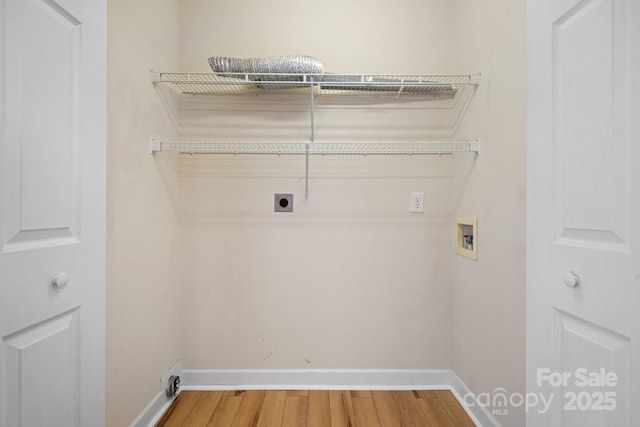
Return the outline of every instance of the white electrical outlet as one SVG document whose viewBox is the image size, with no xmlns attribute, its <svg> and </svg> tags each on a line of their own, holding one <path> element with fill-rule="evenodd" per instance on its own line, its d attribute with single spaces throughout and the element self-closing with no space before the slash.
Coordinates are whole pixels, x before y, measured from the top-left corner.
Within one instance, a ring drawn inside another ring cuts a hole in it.
<svg viewBox="0 0 640 427">
<path fill-rule="evenodd" d="M 422 192 L 413 192 L 411 193 L 410 212 L 413 213 L 423 213 L 424 211 L 424 193 Z"/>
</svg>

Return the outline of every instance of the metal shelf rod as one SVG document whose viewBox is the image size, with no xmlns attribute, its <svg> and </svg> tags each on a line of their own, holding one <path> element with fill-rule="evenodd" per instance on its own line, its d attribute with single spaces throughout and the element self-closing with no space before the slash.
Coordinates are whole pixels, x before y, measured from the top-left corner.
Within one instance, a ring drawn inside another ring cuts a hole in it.
<svg viewBox="0 0 640 427">
<path fill-rule="evenodd" d="M 177 140 L 154 140 L 151 145 L 152 152 L 169 151 L 191 154 L 221 154 L 244 155 L 303 155 L 307 156 L 316 155 L 410 155 L 438 155 L 465 152 L 479 153 L 480 149 L 480 140 L 430 141 L 394 142 L 348 142 L 344 143 L 323 141 L 280 142 L 264 141 L 199 141 Z"/>
<path fill-rule="evenodd" d="M 349 77 L 353 79 L 343 82 L 358 84 L 365 83 L 369 83 L 369 78 L 374 77 L 383 77 L 400 79 L 403 78 L 417 79 L 413 83 L 421 83 L 426 85 L 439 84 L 443 84 L 444 80 L 461 84 L 479 85 L 480 73 L 470 74 L 382 74 L 378 73 L 368 74 L 338 74 L 334 73 L 318 74 L 290 73 L 242 73 L 234 72 L 230 73 L 194 72 L 162 72 L 150 70 L 152 83 L 194 82 L 222 82 L 221 78 L 227 78 L 231 81 L 245 81 L 257 82 L 251 77 L 260 76 L 281 76 L 286 77 L 299 76 L 301 81 L 292 82 L 290 79 L 285 81 L 292 83 L 311 82 L 312 76 L 317 84 L 324 78 L 329 77 Z M 390 84 L 397 84 L 397 81 L 387 82 Z M 373 84 L 380 84 L 384 82 L 373 82 Z M 337 81 L 330 81 L 334 83 Z"/>
<path fill-rule="evenodd" d="M 303 203 L 308 204 L 309 202 L 308 192 L 309 176 L 310 150 L 310 146 L 314 141 L 314 92 L 312 89 L 310 92 L 310 142 L 306 144 L 305 161 L 305 193 Z M 313 86 L 313 76 L 310 76 L 310 82 Z"/>
</svg>

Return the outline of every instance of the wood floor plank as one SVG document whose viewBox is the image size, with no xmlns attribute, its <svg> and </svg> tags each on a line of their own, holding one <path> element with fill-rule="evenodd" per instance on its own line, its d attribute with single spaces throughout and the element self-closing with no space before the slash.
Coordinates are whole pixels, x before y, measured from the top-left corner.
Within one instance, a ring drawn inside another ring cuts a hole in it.
<svg viewBox="0 0 640 427">
<path fill-rule="evenodd" d="M 381 426 L 386 427 L 399 427 L 404 425 L 402 415 L 398 404 L 392 393 L 389 391 L 373 391 L 371 392 L 375 407 L 378 414 Z"/>
<path fill-rule="evenodd" d="M 181 426 L 190 413 L 199 397 L 199 393 L 191 391 L 182 391 L 176 398 L 172 405 L 172 409 L 169 417 L 163 419 L 155 426 L 160 427 L 174 427 Z"/>
<path fill-rule="evenodd" d="M 475 423 L 471 419 L 454 395 L 449 390 L 435 391 L 435 392 L 439 400 L 453 421 L 456 427 L 475 427 Z"/>
<path fill-rule="evenodd" d="M 223 396 L 215 410 L 206 427 L 226 427 L 231 426 L 243 398 L 242 396 Z"/>
<path fill-rule="evenodd" d="M 418 401 L 431 425 L 439 427 L 457 427 L 438 398 L 419 398 Z"/>
<path fill-rule="evenodd" d="M 351 396 L 350 391 L 329 391 L 330 400 L 331 420 L 331 427 L 355 427 L 355 417 L 353 411 Z"/>
<path fill-rule="evenodd" d="M 372 397 L 352 397 L 352 401 L 355 418 L 355 425 L 358 427 L 380 427 L 380 422 Z"/>
<path fill-rule="evenodd" d="M 266 392 L 260 416 L 257 423 L 257 427 L 280 427 L 282 423 L 287 395 L 287 391 L 281 390 L 270 390 Z"/>
<path fill-rule="evenodd" d="M 182 426 L 205 426 L 213 414 L 223 395 L 223 391 L 204 391 L 199 393 L 200 395 L 193 408 L 183 423 Z"/>
<path fill-rule="evenodd" d="M 416 393 L 417 393 L 419 398 L 430 399 L 437 399 L 437 395 L 434 390 L 417 390 Z"/>
<path fill-rule="evenodd" d="M 167 409 L 156 423 L 154 427 L 161 427 L 165 426 L 168 421 L 172 416 L 173 412 L 177 407 L 177 399 L 172 402 L 172 403 Z"/>
<path fill-rule="evenodd" d="M 289 427 L 306 427 L 307 418 L 306 420 L 307 413 L 307 397 L 297 396 L 287 396 L 285 406 L 282 425 Z"/>
<path fill-rule="evenodd" d="M 248 390 L 243 394 L 241 403 L 233 422 L 232 427 L 241 427 L 256 426 L 262 407 L 266 393 L 266 390 Z"/>
<path fill-rule="evenodd" d="M 309 392 L 307 399 L 307 427 L 324 427 L 331 426 L 331 421 L 330 400 L 329 391 L 323 390 L 313 390 Z"/>
<path fill-rule="evenodd" d="M 413 391 L 393 391 L 393 394 L 399 406 L 403 421 L 405 426 L 413 426 L 430 427 L 431 425 L 418 401 L 416 396 Z"/>
<path fill-rule="evenodd" d="M 352 398 L 357 397 L 370 398 L 372 397 L 371 392 L 370 390 L 354 390 L 352 391 L 351 392 L 351 396 Z"/>
<path fill-rule="evenodd" d="M 447 390 L 420 391 L 327 391 L 230 390 L 226 391 L 182 391 L 155 427 L 178 426 L 198 427 L 202 426 L 239 427 L 255 426 L 266 427 L 314 427 L 318 426 L 345 427 L 475 427 L 474 423 L 453 394 Z"/>
</svg>

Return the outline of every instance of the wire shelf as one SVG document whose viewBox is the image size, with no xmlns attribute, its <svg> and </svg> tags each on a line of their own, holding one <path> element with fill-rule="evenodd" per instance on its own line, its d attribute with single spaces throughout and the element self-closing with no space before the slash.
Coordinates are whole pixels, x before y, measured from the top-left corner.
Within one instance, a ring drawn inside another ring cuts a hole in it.
<svg viewBox="0 0 640 427">
<path fill-rule="evenodd" d="M 157 84 L 169 84 L 181 93 L 188 94 L 238 95 L 249 94 L 309 94 L 312 90 L 315 96 L 390 96 L 394 97 L 415 96 L 434 98 L 453 98 L 462 88 L 479 85 L 479 74 L 457 75 L 428 75 L 354 74 L 294 74 L 250 73 L 170 73 L 151 71 L 151 80 Z"/>
<path fill-rule="evenodd" d="M 238 142 L 168 140 L 152 140 L 152 152 L 169 151 L 191 154 L 276 155 L 415 155 L 435 155 L 450 154 L 458 152 L 479 152 L 479 140 L 457 141 L 430 141 L 408 142 L 350 142 L 346 143 L 332 142 Z"/>
<path fill-rule="evenodd" d="M 339 74 L 221 73 L 168 73 L 151 71 L 151 81 L 158 86 L 166 86 L 183 95 L 306 95 L 309 101 L 310 121 L 309 141 L 283 141 L 175 140 L 152 140 L 152 152 L 168 151 L 191 154 L 264 155 L 305 155 L 305 201 L 308 201 L 309 168 L 311 155 L 442 155 L 469 152 L 479 154 L 479 140 L 453 141 L 374 141 L 370 142 L 356 141 L 342 142 L 316 141 L 314 129 L 315 99 L 345 97 L 383 97 L 374 102 L 395 103 L 394 99 L 407 97 L 411 101 L 447 100 L 439 104 L 440 108 L 453 112 L 458 118 L 452 122 L 452 129 L 456 129 L 457 125 L 480 81 L 480 74 L 450 75 L 435 75 Z M 182 96 L 178 101 L 179 104 L 189 97 Z M 166 91 L 159 90 L 160 95 Z"/>
</svg>

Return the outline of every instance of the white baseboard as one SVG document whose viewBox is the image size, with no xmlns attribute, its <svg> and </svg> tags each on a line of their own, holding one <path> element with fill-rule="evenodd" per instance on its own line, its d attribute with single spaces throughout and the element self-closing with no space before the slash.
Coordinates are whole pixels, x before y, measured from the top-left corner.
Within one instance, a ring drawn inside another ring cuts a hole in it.
<svg viewBox="0 0 640 427">
<path fill-rule="evenodd" d="M 458 375 L 452 372 L 453 376 L 453 380 L 450 389 L 469 415 L 473 414 L 472 418 L 479 426 L 488 427 L 500 427 L 501 425 L 489 411 L 488 409 L 477 402 L 476 397 L 468 387 L 458 376 Z"/>
<path fill-rule="evenodd" d="M 496 419 L 482 406 L 475 404 L 475 399 L 468 388 L 452 370 L 361 370 L 355 369 L 331 370 L 211 370 L 183 369 L 179 374 L 181 378 L 181 390 L 236 390 L 265 389 L 294 390 L 298 389 L 311 390 L 331 389 L 336 390 L 429 390 L 441 389 L 450 390 L 477 425 L 483 427 L 500 427 Z M 153 426 L 170 404 L 164 395 L 158 395 L 130 427 L 142 427 Z"/>
<path fill-rule="evenodd" d="M 153 427 L 160 418 L 169 407 L 173 400 L 168 398 L 165 393 L 158 393 L 135 420 L 130 425 L 130 427 Z"/>
<path fill-rule="evenodd" d="M 184 369 L 181 374 L 183 389 L 188 390 L 241 389 L 307 389 L 311 390 L 324 389 L 344 390 L 349 389 L 408 389 L 419 386 L 434 389 L 451 384 L 452 371 L 448 370 L 361 370 L 355 369 L 333 370 L 200 370 Z"/>
<path fill-rule="evenodd" d="M 170 405 L 175 398 L 171 398 L 166 395 L 166 388 L 168 384 L 168 380 L 171 375 L 180 375 L 182 369 L 181 360 L 178 359 L 174 364 L 160 379 L 159 392 L 150 402 L 136 419 L 131 423 L 129 427 L 141 427 L 154 426 Z"/>
</svg>

